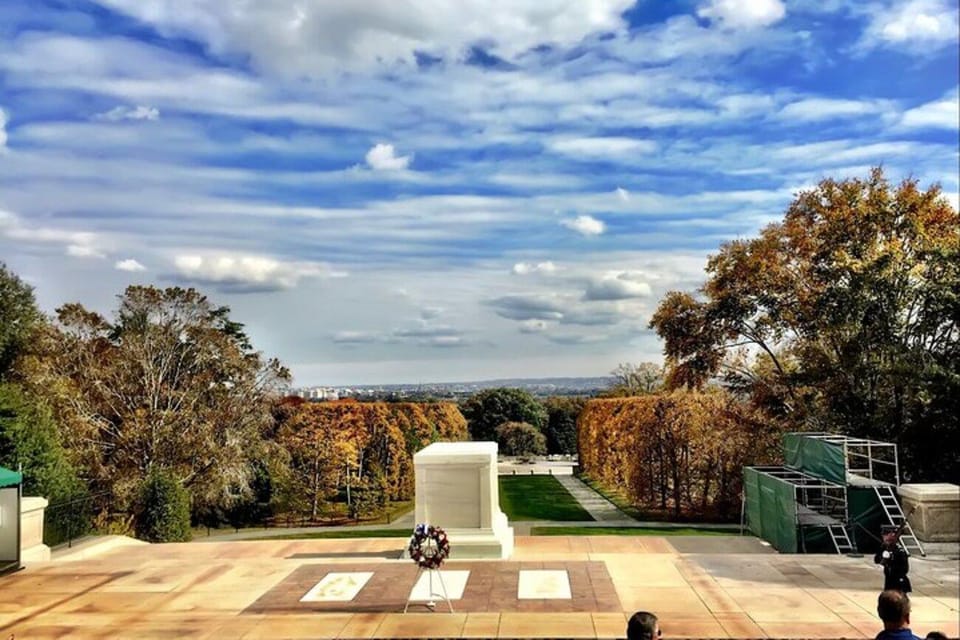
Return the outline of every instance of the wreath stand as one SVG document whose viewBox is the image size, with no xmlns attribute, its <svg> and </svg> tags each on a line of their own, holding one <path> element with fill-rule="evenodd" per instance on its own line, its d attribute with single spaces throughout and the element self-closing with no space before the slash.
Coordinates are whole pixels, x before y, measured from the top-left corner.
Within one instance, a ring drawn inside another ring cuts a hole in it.
<svg viewBox="0 0 960 640">
<path fill-rule="evenodd" d="M 418 564 L 418 571 L 414 586 L 409 593 L 403 612 L 407 613 L 412 600 L 414 590 L 426 571 L 428 579 L 428 592 L 426 606 L 433 612 L 436 607 L 435 596 L 442 600 L 447 602 L 450 612 L 454 612 L 440 569 L 444 561 L 449 555 L 449 544 L 445 533 L 441 528 L 432 526 L 425 523 L 416 525 L 408 547 L 409 556 Z M 439 593 L 434 591 L 434 576 L 442 589 Z"/>
<path fill-rule="evenodd" d="M 436 596 L 441 600 L 446 601 L 449 607 L 450 613 L 454 613 L 452 602 L 448 596 L 446 588 L 439 568 L 433 569 L 428 569 L 420 567 L 418 571 L 416 580 L 414 585 L 418 584 L 422 575 L 426 572 L 428 577 L 428 585 L 429 587 L 428 600 L 425 605 L 433 612 L 436 607 L 436 603 L 433 598 Z M 434 591 L 434 573 L 440 585 L 441 593 L 435 593 Z M 413 592 L 412 590 L 405 605 L 403 613 L 407 613 L 410 603 L 414 602 L 411 598 Z M 421 602 L 420 600 L 415 602 Z"/>
</svg>

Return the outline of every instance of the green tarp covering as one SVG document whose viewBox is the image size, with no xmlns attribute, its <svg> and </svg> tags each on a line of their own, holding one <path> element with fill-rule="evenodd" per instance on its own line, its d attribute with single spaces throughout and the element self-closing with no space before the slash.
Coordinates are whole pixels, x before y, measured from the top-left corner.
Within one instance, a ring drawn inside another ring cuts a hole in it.
<svg viewBox="0 0 960 640">
<path fill-rule="evenodd" d="M 846 484 L 846 465 L 844 449 L 842 445 L 832 444 L 820 439 L 811 437 L 802 433 L 789 433 L 784 436 L 784 449 L 786 466 L 838 484 Z"/>
<path fill-rule="evenodd" d="M 22 479 L 21 474 L 3 467 L 0 467 L 0 487 L 15 486 L 21 483 Z"/>
<path fill-rule="evenodd" d="M 880 527 L 888 521 L 876 492 L 871 488 L 849 486 L 847 491 L 848 509 L 848 522 L 852 529 L 852 536 L 859 552 L 864 553 L 873 553 L 880 547 Z"/>
<path fill-rule="evenodd" d="M 792 484 L 748 467 L 744 469 L 745 506 L 747 523 L 751 532 L 768 542 L 779 551 L 785 553 L 794 553 L 798 552 L 795 488 Z"/>
</svg>

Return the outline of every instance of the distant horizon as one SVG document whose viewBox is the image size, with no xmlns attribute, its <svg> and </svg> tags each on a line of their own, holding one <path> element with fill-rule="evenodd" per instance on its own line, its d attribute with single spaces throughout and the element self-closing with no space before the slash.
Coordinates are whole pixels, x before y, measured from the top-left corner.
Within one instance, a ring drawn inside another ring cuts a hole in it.
<svg viewBox="0 0 960 640">
<path fill-rule="evenodd" d="M 465 380 L 419 381 L 363 383 L 303 384 L 290 384 L 294 389 L 317 388 L 358 387 L 368 387 L 387 386 L 391 387 L 400 386 L 410 387 L 424 385 L 480 385 L 503 382 L 526 382 L 555 380 L 559 381 L 588 380 L 614 380 L 615 376 L 608 375 L 604 376 L 542 376 L 520 377 L 490 378 Z"/>
</svg>

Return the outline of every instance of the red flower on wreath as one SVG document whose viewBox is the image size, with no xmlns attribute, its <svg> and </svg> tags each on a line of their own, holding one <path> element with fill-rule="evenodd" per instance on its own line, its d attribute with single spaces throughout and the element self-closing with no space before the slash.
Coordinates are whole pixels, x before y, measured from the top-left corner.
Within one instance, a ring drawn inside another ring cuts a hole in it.
<svg viewBox="0 0 960 640">
<path fill-rule="evenodd" d="M 408 547 L 409 556 L 423 569 L 438 569 L 449 556 L 450 552 L 450 547 L 447 535 L 443 529 L 426 524 L 418 524 L 411 537 Z"/>
</svg>

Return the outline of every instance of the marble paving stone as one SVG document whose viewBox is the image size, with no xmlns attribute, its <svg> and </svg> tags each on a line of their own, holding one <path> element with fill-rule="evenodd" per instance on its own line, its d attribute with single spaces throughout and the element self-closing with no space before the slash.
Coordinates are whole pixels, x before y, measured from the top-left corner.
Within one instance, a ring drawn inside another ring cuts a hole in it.
<svg viewBox="0 0 960 640">
<path fill-rule="evenodd" d="M 352 616 L 340 632 L 338 638 L 371 638 L 375 636 L 378 628 L 382 623 L 387 614 L 379 613 L 357 613 Z"/>
<path fill-rule="evenodd" d="M 807 639 L 822 638 L 826 639 L 847 638 L 869 638 L 876 634 L 866 634 L 843 621 L 835 622 L 807 622 L 758 622 L 760 626 L 767 635 L 772 638 L 793 639 Z"/>
<path fill-rule="evenodd" d="M 743 613 L 719 613 L 714 616 L 724 629 L 728 636 L 732 638 L 765 638 L 767 637 L 763 630 L 747 615 Z"/>
<path fill-rule="evenodd" d="M 658 615 L 671 616 L 677 616 L 689 619 L 704 619 L 711 618 L 712 614 L 697 594 L 692 588 L 658 588 L 622 590 L 619 594 L 621 602 L 626 610 L 644 610 L 654 612 Z"/>
<path fill-rule="evenodd" d="M 800 589 L 791 589 L 790 588 L 769 588 L 763 591 L 759 591 L 749 588 L 731 588 L 725 589 L 751 618 L 763 626 L 762 622 L 787 623 L 795 623 L 813 620 L 842 623 L 841 619 L 809 594 Z"/>
<path fill-rule="evenodd" d="M 588 613 L 503 613 L 500 620 L 499 637 L 504 638 L 594 638 L 595 634 L 592 616 Z"/>
<path fill-rule="evenodd" d="M 521 600 L 530 599 L 571 599 L 570 581 L 566 570 L 520 570 L 517 594 L 517 598 Z"/>
<path fill-rule="evenodd" d="M 436 575 L 429 575 L 433 572 L 423 572 L 410 593 L 409 600 L 418 602 L 433 600 L 437 600 L 445 595 L 448 600 L 460 600 L 463 596 L 470 574 L 469 570 L 443 570 L 439 572 L 442 579 L 442 584 Z"/>
<path fill-rule="evenodd" d="M 591 614 L 593 620 L 595 633 L 598 638 L 622 638 L 625 634 L 628 616 L 623 613 L 595 613 Z"/>
<path fill-rule="evenodd" d="M 300 598 L 300 602 L 348 602 L 353 600 L 374 574 L 371 572 L 345 572 L 341 573 L 331 572 Z"/>
<path fill-rule="evenodd" d="M 726 638 L 730 637 L 720 623 L 715 618 L 701 619 L 667 618 L 661 617 L 659 623 L 664 638 Z"/>
<path fill-rule="evenodd" d="M 693 584 L 691 585 L 705 606 L 714 614 L 733 613 L 742 613 L 743 609 L 724 589 L 711 580 L 708 584 Z"/>
<path fill-rule="evenodd" d="M 804 590 L 819 602 L 837 614 L 848 613 L 854 615 L 872 613 L 867 609 L 858 601 L 850 598 L 843 590 L 824 588 L 808 588 Z M 875 610 L 876 598 L 876 593 L 873 596 L 873 605 Z"/>
<path fill-rule="evenodd" d="M 376 634 L 377 638 L 447 638 L 460 636 L 465 623 L 467 614 L 461 613 L 414 613 L 398 614 L 387 614 L 378 628 Z"/>
<path fill-rule="evenodd" d="M 498 634 L 501 614 L 497 612 L 475 612 L 473 613 L 468 613 L 461 633 L 461 637 L 466 638 L 495 638 Z"/>
<path fill-rule="evenodd" d="M 265 618 L 256 624 L 254 628 L 242 635 L 243 640 L 272 640 L 278 638 L 296 639 L 319 638 L 337 638 L 354 614 L 317 614 L 308 616 L 302 615 L 279 616 Z"/>
</svg>

